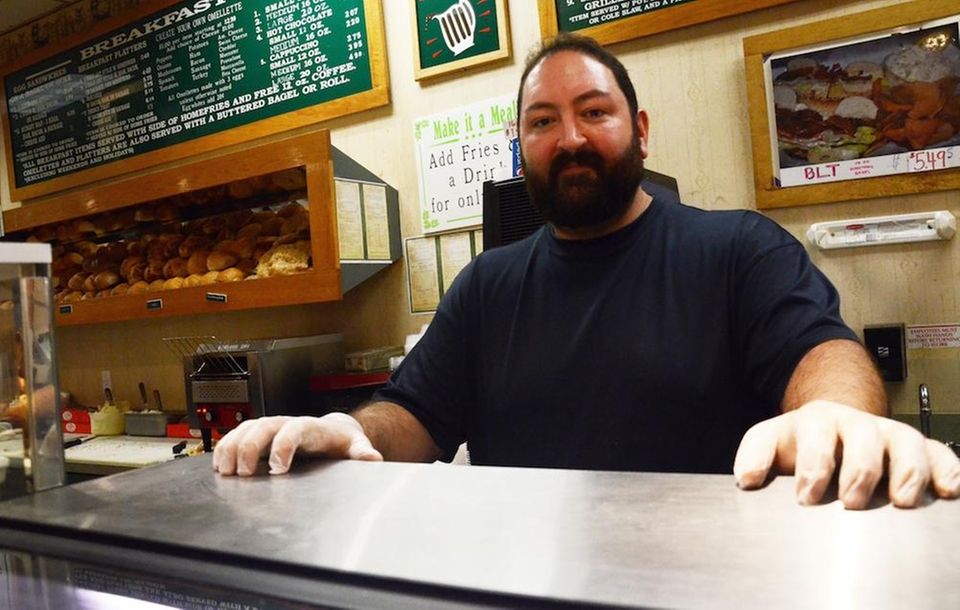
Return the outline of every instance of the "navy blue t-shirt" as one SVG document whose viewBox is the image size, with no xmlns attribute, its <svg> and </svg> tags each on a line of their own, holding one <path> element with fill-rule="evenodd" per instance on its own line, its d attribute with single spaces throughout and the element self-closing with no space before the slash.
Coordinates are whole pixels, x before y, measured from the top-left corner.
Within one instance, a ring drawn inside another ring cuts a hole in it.
<svg viewBox="0 0 960 610">
<path fill-rule="evenodd" d="M 611 235 L 589 241 L 560 241 L 547 226 L 523 241 L 482 253 L 459 274 L 424 336 L 375 398 L 401 404 L 421 421 L 448 460 L 465 440 L 474 464 L 674 472 L 730 472 L 740 438 L 753 423 L 777 414 L 789 377 L 805 352 L 831 338 L 857 339 L 838 314 L 838 294 L 824 275 L 812 264 L 800 243 L 768 218 L 751 211 L 705 211 L 681 204 L 673 193 L 645 183 L 654 200 L 637 221 Z"/>
</svg>

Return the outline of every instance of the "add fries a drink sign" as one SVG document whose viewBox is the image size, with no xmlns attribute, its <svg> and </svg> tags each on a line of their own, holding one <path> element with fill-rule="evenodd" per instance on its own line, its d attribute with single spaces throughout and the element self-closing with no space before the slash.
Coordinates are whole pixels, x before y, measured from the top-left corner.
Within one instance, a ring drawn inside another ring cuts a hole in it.
<svg viewBox="0 0 960 610">
<path fill-rule="evenodd" d="M 415 154 L 420 195 L 422 232 L 428 234 L 482 226 L 483 183 L 514 177 L 520 172 L 516 120 L 516 100 L 512 93 L 416 119 L 414 123 Z"/>
</svg>

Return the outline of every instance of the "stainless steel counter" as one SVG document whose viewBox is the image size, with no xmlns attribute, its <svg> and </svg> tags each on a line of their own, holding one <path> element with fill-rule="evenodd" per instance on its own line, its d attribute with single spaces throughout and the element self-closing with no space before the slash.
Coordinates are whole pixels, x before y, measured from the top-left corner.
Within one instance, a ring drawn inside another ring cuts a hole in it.
<svg viewBox="0 0 960 610">
<path fill-rule="evenodd" d="M 383 593 L 409 585 L 407 603 L 426 593 L 432 602 L 477 602 L 478 591 L 503 595 L 482 600 L 497 605 L 570 601 L 630 606 L 770 608 L 960 608 L 960 502 L 934 501 L 917 510 L 897 510 L 880 498 L 869 511 L 849 512 L 836 501 L 814 507 L 799 507 L 793 499 L 793 478 L 780 477 L 762 492 L 741 492 L 730 476 L 646 474 L 352 462 L 299 462 L 289 476 L 226 479 L 212 473 L 209 457 L 199 457 L 99 479 L 0 504 L 0 543 L 50 549 L 51 540 L 70 539 L 73 550 L 78 543 L 169 555 L 222 567 L 276 575 L 291 574 L 319 584 L 311 591 L 290 594 L 316 602 L 354 603 L 341 591 L 325 601 L 323 583 L 351 582 L 355 594 L 368 586 Z M 386 597 L 372 595 L 356 602 L 358 606 L 396 605 Z M 266 576 L 248 586 L 265 588 Z M 118 557 L 105 551 L 88 557 Z M 3 533 L 17 531 L 16 541 Z M 417 583 L 434 588 L 417 591 Z"/>
</svg>

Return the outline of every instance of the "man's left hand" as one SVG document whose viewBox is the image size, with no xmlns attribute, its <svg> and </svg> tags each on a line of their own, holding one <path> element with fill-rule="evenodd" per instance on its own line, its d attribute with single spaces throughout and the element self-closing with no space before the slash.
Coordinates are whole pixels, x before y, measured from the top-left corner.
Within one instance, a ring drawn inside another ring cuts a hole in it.
<svg viewBox="0 0 960 610">
<path fill-rule="evenodd" d="M 797 499 L 802 504 L 815 504 L 821 500 L 839 462 L 838 497 L 847 509 L 861 509 L 867 506 L 879 481 L 886 474 L 889 481 L 888 497 L 895 506 L 906 508 L 919 506 L 930 483 L 938 497 L 950 499 L 960 497 L 960 460 L 944 443 L 925 438 L 914 428 L 894 420 L 874 415 L 839 403 L 818 400 L 755 425 L 744 435 L 735 459 L 734 474 L 741 489 L 754 489 L 762 486 L 773 467 L 781 474 L 795 474 Z"/>
</svg>

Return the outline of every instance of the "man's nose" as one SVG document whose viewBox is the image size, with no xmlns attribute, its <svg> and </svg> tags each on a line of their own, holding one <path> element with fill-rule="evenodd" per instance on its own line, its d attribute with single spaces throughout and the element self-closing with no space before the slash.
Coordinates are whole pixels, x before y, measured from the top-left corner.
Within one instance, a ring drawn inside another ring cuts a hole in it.
<svg viewBox="0 0 960 610">
<path fill-rule="evenodd" d="M 567 152 L 574 152 L 578 150 L 582 147 L 586 140 L 576 121 L 567 121 L 563 123 L 559 141 L 557 145 L 561 149 Z"/>
</svg>

